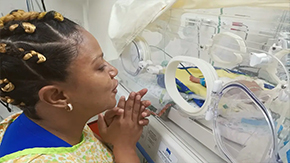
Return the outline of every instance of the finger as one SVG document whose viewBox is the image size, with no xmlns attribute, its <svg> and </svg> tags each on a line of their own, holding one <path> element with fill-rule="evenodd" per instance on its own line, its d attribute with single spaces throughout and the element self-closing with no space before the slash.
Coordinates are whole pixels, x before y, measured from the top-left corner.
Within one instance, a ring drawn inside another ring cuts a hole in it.
<svg viewBox="0 0 290 163">
<path fill-rule="evenodd" d="M 118 114 L 118 110 L 120 110 L 116 107 L 107 111 L 106 112 L 104 116 L 104 120 L 107 125 L 108 127 L 112 121 L 114 117 L 114 116 Z"/>
<path fill-rule="evenodd" d="M 140 111 L 143 115 L 145 113 L 142 112 L 146 111 L 145 112 L 149 114 L 148 115 L 146 114 L 147 115 L 142 116 L 142 115 L 138 117 L 140 118 L 138 119 L 143 119 L 145 117 L 151 115 L 150 111 L 148 111 L 144 110 L 151 105 L 151 102 L 148 100 L 144 100 L 146 101 L 142 101 L 141 103 L 143 107 L 142 107 Z"/>
<path fill-rule="evenodd" d="M 146 111 L 145 110 L 145 106 L 143 105 L 141 105 L 140 113 L 141 113 L 140 115 L 139 113 L 138 120 L 145 119 L 142 117 L 142 112 Z"/>
<path fill-rule="evenodd" d="M 99 132 L 100 134 L 105 133 L 106 133 L 107 127 L 106 122 L 105 124 L 104 118 L 101 112 L 98 116 L 98 121 L 97 121 Z"/>
<path fill-rule="evenodd" d="M 136 94 L 135 92 L 131 92 L 125 104 L 124 111 L 124 118 L 130 118 L 131 120 L 132 116 L 132 112 L 135 98 Z"/>
<path fill-rule="evenodd" d="M 141 106 L 140 113 L 144 112 L 146 108 L 144 105 L 143 106 L 141 101 Z"/>
<path fill-rule="evenodd" d="M 145 107 L 146 108 L 151 105 L 151 102 L 149 100 L 145 100 L 141 102 L 143 106 L 144 104 Z"/>
<path fill-rule="evenodd" d="M 143 120 L 139 120 L 139 125 L 144 126 L 148 125 L 149 124 L 149 120 L 147 119 L 141 119 Z"/>
<path fill-rule="evenodd" d="M 142 97 L 141 98 L 149 91 L 147 90 L 149 89 L 145 88 L 141 90 L 136 93 L 138 94 Z"/>
<path fill-rule="evenodd" d="M 126 104 L 125 96 L 121 96 L 118 103 L 117 107 L 124 109 L 121 111 L 121 114 L 119 114 L 121 119 L 122 117 L 123 119 L 124 115 L 123 112 L 124 114 L 125 102 Z M 120 113 L 120 109 L 119 112 Z"/>
<path fill-rule="evenodd" d="M 141 103 L 140 99 L 141 101 L 141 96 L 140 95 L 136 95 L 134 104 L 132 116 L 132 121 L 135 122 L 136 122 L 140 119 L 138 119 L 141 107 Z"/>
<path fill-rule="evenodd" d="M 120 108 L 119 107 L 117 114 L 118 115 L 123 115 L 124 111 L 124 109 Z"/>
<path fill-rule="evenodd" d="M 126 97 L 122 96 L 120 98 L 117 106 L 120 108 L 123 108 L 124 109 L 126 101 L 125 102 L 125 98 Z"/>
<path fill-rule="evenodd" d="M 141 119 L 142 119 L 151 115 L 151 111 L 146 109 L 141 113 Z"/>
<path fill-rule="evenodd" d="M 114 108 L 107 111 L 106 112 L 104 117 L 105 121 L 108 119 L 110 119 L 114 117 L 116 115 L 120 115 L 119 110 L 123 110 L 121 108 L 117 107 Z"/>
</svg>

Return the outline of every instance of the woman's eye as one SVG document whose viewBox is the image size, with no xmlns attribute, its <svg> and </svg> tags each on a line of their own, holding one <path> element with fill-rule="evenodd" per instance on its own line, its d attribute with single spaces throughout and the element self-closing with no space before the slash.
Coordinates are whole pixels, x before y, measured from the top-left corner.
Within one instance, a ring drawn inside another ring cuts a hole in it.
<svg viewBox="0 0 290 163">
<path fill-rule="evenodd" d="M 105 69 L 106 65 L 104 65 L 102 66 L 97 70 L 103 71 Z"/>
</svg>

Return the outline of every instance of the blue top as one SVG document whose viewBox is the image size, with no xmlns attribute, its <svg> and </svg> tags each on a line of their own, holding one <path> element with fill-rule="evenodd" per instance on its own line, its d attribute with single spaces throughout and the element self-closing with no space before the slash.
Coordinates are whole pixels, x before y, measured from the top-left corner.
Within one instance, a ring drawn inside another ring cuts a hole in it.
<svg viewBox="0 0 290 163">
<path fill-rule="evenodd" d="M 3 137 L 2 141 L 0 145 L 0 158 L 6 155 L 14 153 L 25 149 L 39 147 L 72 147 L 72 146 L 63 140 L 54 135 L 29 119 L 23 112 L 16 120 L 9 125 Z"/>
</svg>

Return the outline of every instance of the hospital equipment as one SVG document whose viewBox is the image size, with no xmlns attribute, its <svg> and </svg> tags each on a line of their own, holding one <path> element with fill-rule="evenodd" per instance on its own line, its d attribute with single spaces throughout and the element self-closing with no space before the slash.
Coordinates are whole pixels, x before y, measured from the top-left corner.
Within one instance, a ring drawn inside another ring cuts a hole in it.
<svg viewBox="0 0 290 163">
<path fill-rule="evenodd" d="M 150 93 L 147 97 L 153 102 L 151 110 L 163 115 L 164 109 L 168 110 L 167 117 L 226 161 L 235 162 L 289 162 L 287 153 L 289 134 L 284 134 L 289 131 L 286 121 L 289 117 L 289 71 L 286 65 L 289 52 L 289 10 L 278 1 L 276 5 L 264 4 L 238 4 L 226 7 L 202 6 L 209 9 L 198 9 L 198 2 L 181 1 L 177 2 L 170 7 L 172 1 L 160 1 L 153 6 L 157 8 L 155 12 L 152 6 L 142 10 L 138 14 L 150 12 L 155 15 L 144 18 L 142 24 L 138 19 L 131 20 L 131 16 L 123 13 L 121 7 L 128 9 L 139 2 L 128 3 L 124 1 L 114 4 L 109 27 L 109 34 L 115 47 L 121 54 L 119 59 L 111 62 L 120 69 L 127 69 L 124 61 L 133 65 L 130 69 L 137 73 L 120 73 L 121 83 L 130 90 L 136 90 L 141 87 L 147 87 Z M 192 75 L 206 80 L 206 87 L 199 84 L 190 82 L 188 77 Z M 189 88 L 181 94 L 180 83 Z M 112 27 L 125 27 L 122 32 L 115 31 Z M 196 74 L 189 72 L 187 68 L 195 69 L 199 70 Z M 282 139 L 278 136 L 283 127 L 284 133 Z M 177 104 L 168 108 L 170 102 Z M 161 83 L 163 79 L 166 90 Z M 161 117 L 165 122 L 166 116 Z M 186 95 L 188 91 L 193 93 Z"/>
<path fill-rule="evenodd" d="M 285 0 L 276 1 L 272 0 L 239 0 L 235 1 L 217 0 L 165 0 L 143 1 L 134 0 L 108 1 L 103 0 L 97 1 L 87 0 L 82 2 L 61 0 L 55 1 L 45 1 L 47 10 L 54 8 L 62 12 L 88 29 L 99 41 L 107 60 L 118 68 L 119 85 L 117 98 L 131 91 L 137 91 L 145 87 L 150 91 L 144 98 L 150 100 L 153 104 L 148 108 L 157 115 L 151 116 L 149 126 L 145 128 L 142 136 L 137 146 L 140 151 L 140 156 L 144 162 L 259 162 L 290 162 L 289 150 L 290 128 L 290 88 L 289 84 L 290 62 L 290 24 L 289 1 Z M 206 86 L 189 81 L 191 75 L 200 79 L 204 78 Z M 1 4 L 16 6 L 13 2 L 0 0 Z M 36 11 L 36 1 L 20 1 L 33 3 Z M 4 13 L 9 12 L 0 7 L 0 11 Z M 2 118 L 7 115 L 1 112 Z M 39 10 L 45 10 L 40 5 Z M 27 9 L 25 4 L 22 9 Z"/>
</svg>

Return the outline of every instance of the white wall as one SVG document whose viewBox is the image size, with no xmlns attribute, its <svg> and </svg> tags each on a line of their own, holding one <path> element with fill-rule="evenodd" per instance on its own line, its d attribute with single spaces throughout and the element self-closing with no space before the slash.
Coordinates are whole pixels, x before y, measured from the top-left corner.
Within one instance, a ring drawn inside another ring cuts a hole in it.
<svg viewBox="0 0 290 163">
<path fill-rule="evenodd" d="M 45 0 L 46 7 L 47 11 L 54 10 L 62 14 L 66 17 L 80 24 L 80 25 L 84 25 L 83 16 L 83 11 L 82 4 L 87 1 L 85 0 L 80 1 L 74 0 L 75 1 L 69 0 Z M 8 14 L 11 11 L 15 9 L 21 9 L 27 11 L 26 2 L 26 0 L 0 0 L 0 12 L 1 16 L 4 15 Z M 35 2 L 34 1 L 34 6 L 36 11 L 39 11 L 37 6 Z M 38 0 L 39 2 L 40 4 L 40 1 Z M 35 0 L 31 0 L 33 1 Z"/>
<path fill-rule="evenodd" d="M 1 16 L 8 14 L 9 12 L 15 9 L 21 9 L 26 10 L 26 4 L 25 0 L 0 0 L 0 12 Z"/>
<path fill-rule="evenodd" d="M 82 5 L 87 1 L 83 0 L 79 1 L 63 0 L 46 0 L 46 6 L 47 10 L 54 10 L 62 14 L 66 17 L 74 21 L 82 26 L 84 25 L 83 14 L 83 9 Z"/>
<path fill-rule="evenodd" d="M 111 41 L 108 35 L 108 27 L 111 10 L 112 7 L 116 0 L 89 0 L 88 17 L 89 32 L 90 32 L 95 36 L 99 43 L 105 55 L 105 59 L 112 58 L 116 58 L 117 54 L 116 50 L 113 46 Z"/>
</svg>

